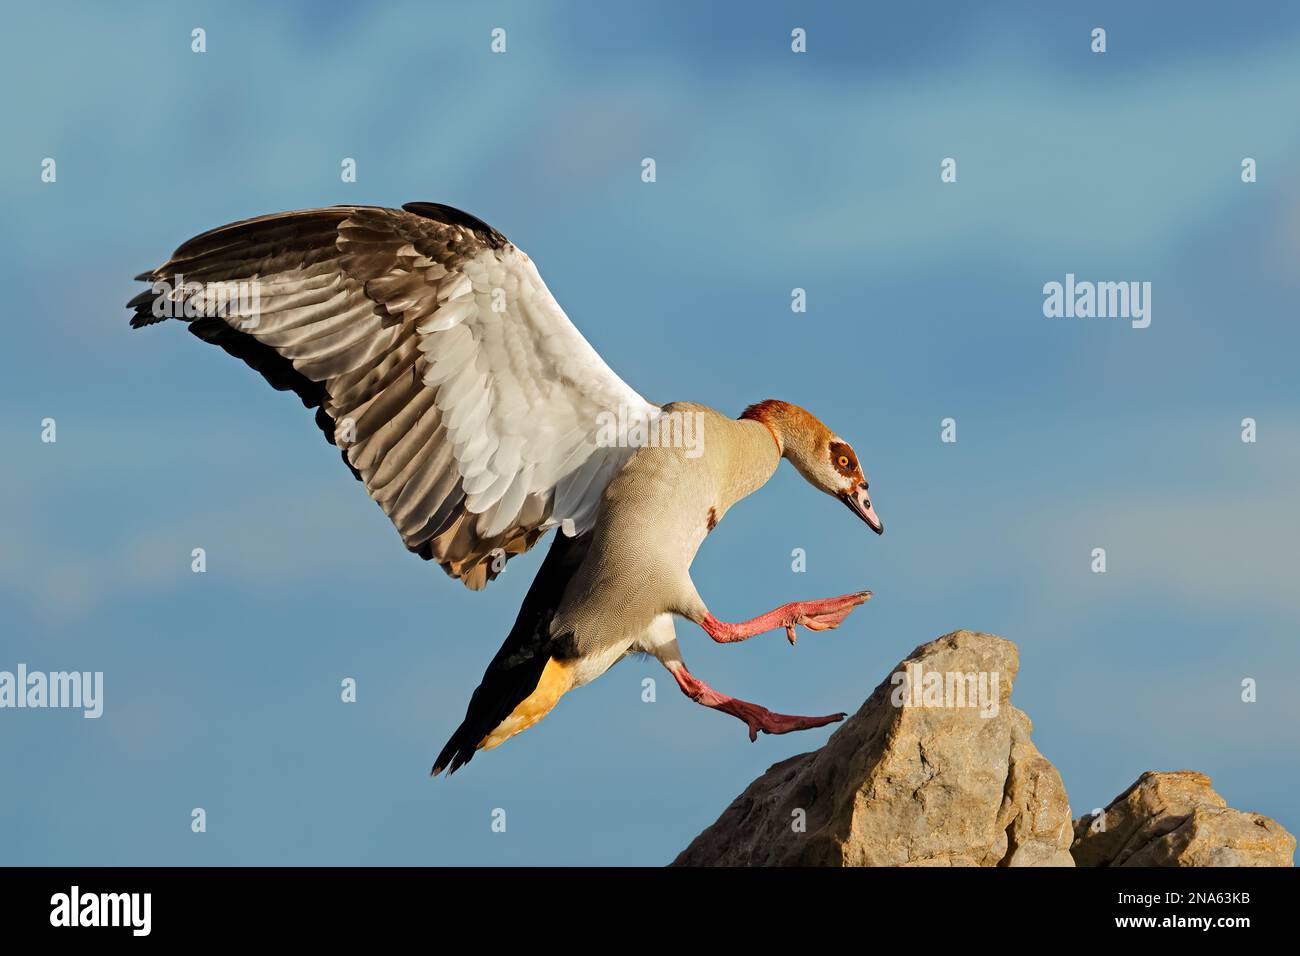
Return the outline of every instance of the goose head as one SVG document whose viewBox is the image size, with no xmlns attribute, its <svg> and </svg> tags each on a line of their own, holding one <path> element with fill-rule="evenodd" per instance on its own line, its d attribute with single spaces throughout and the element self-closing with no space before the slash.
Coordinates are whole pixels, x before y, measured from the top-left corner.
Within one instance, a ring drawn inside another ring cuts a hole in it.
<svg viewBox="0 0 1300 956">
<path fill-rule="evenodd" d="M 755 420 L 765 425 L 775 440 L 782 456 L 790 462 L 811 485 L 841 501 L 877 534 L 883 534 L 883 524 L 875 511 L 870 498 L 868 482 L 863 473 L 858 456 L 848 442 L 838 436 L 812 414 L 797 406 L 776 400 L 768 400 L 747 408 L 740 418 Z"/>
</svg>

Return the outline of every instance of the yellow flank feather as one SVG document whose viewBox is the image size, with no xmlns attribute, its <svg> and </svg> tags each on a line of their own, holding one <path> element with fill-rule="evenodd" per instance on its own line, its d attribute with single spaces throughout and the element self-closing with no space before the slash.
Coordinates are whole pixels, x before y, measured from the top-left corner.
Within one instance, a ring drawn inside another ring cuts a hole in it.
<svg viewBox="0 0 1300 956">
<path fill-rule="evenodd" d="M 492 749 L 513 736 L 534 725 L 550 712 L 563 694 L 573 687 L 572 662 L 562 662 L 552 658 L 546 664 L 537 686 L 531 694 L 515 708 L 513 712 L 478 744 L 476 749 Z"/>
</svg>

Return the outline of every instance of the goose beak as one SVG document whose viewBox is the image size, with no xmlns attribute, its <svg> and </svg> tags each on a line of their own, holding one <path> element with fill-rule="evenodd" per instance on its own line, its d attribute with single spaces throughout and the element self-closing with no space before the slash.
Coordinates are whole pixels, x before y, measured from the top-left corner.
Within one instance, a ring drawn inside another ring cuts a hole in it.
<svg viewBox="0 0 1300 956">
<path fill-rule="evenodd" d="M 883 524 L 877 515 L 873 507 L 865 484 L 860 484 L 854 489 L 841 493 L 840 499 L 876 533 L 881 536 L 884 531 Z"/>
</svg>

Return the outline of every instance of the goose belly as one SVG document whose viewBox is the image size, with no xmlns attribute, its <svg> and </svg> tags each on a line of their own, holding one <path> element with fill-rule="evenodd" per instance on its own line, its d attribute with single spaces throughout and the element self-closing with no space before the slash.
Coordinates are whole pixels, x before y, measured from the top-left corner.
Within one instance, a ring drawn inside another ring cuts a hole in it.
<svg viewBox="0 0 1300 956">
<path fill-rule="evenodd" d="M 606 646 L 594 648 L 589 652 L 575 659 L 572 664 L 573 687 L 579 687 L 589 683 L 602 675 L 611 667 L 628 654 L 636 642 L 636 637 L 618 641 Z"/>
</svg>

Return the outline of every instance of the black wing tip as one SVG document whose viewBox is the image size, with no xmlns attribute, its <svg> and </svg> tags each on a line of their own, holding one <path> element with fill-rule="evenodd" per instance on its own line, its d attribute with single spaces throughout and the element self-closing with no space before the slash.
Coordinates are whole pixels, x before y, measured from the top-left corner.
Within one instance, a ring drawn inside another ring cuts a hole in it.
<svg viewBox="0 0 1300 956">
<path fill-rule="evenodd" d="M 455 772 L 472 759 L 476 748 L 463 746 L 459 739 L 462 728 L 453 737 L 443 749 L 434 764 L 430 775 L 434 777 L 439 776 L 445 769 L 448 777 L 452 776 Z"/>
<path fill-rule="evenodd" d="M 504 235 L 476 216 L 454 207 L 439 203 L 425 202 L 409 202 L 402 205 L 402 210 L 412 214 L 450 225 L 460 226 L 473 232 L 493 249 L 500 249 L 509 242 Z"/>
<path fill-rule="evenodd" d="M 152 288 L 141 291 L 126 303 L 126 308 L 134 312 L 129 323 L 131 328 L 136 329 L 164 321 L 169 317 L 165 315 L 155 315 L 153 311 L 153 305 L 159 294 Z M 155 282 L 155 276 L 152 271 L 135 277 L 137 281 Z"/>
<path fill-rule="evenodd" d="M 137 329 L 141 328 L 164 321 L 164 319 L 156 317 L 149 313 L 137 311 L 137 313 L 131 317 L 129 324 L 132 329 Z"/>
<path fill-rule="evenodd" d="M 576 538 L 557 534 L 524 600 L 512 629 L 488 667 L 479 686 L 472 695 L 464 718 L 433 764 L 432 775 L 436 776 L 446 770 L 449 776 L 473 758 L 479 746 L 537 687 L 544 669 L 557 646 L 566 647 L 572 640 L 572 632 L 551 636 L 550 625 L 566 587 L 587 553 L 591 535 L 587 533 Z"/>
</svg>

